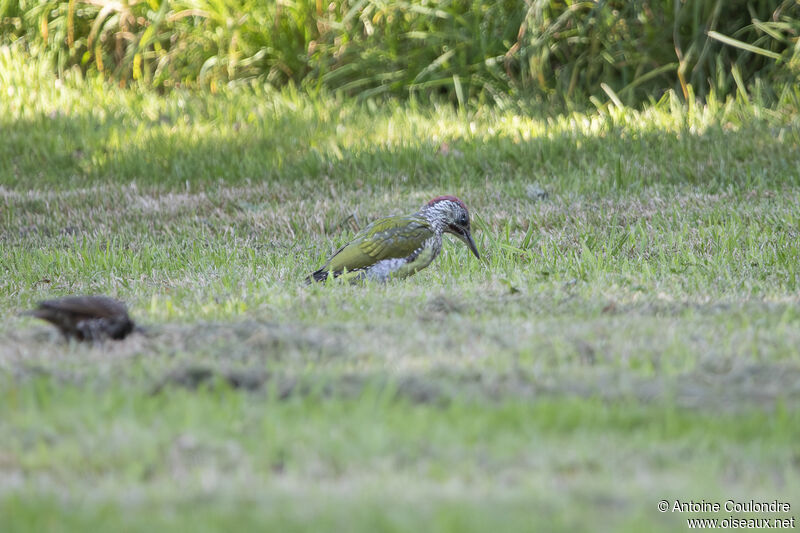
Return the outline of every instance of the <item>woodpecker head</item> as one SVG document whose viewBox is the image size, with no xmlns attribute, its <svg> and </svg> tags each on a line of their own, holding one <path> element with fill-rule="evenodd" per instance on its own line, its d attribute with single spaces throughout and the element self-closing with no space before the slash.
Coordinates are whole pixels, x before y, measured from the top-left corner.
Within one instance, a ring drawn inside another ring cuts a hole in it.
<svg viewBox="0 0 800 533">
<path fill-rule="evenodd" d="M 440 196 L 433 199 L 424 206 L 421 211 L 430 220 L 444 232 L 453 234 L 465 243 L 473 254 L 480 260 L 480 257 L 473 239 L 471 235 L 469 213 L 465 204 L 456 196 Z"/>
</svg>

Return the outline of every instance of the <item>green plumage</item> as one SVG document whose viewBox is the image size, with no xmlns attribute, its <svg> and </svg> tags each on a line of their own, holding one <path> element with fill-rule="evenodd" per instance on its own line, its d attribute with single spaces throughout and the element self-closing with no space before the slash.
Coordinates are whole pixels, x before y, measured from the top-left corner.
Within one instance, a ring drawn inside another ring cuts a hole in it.
<svg viewBox="0 0 800 533">
<path fill-rule="evenodd" d="M 416 213 L 404 216 L 393 216 L 380 219 L 372 223 L 356 234 L 352 240 L 333 254 L 323 267 L 306 277 L 306 283 L 320 282 L 332 277 L 344 276 L 351 281 L 364 280 L 385 282 L 391 279 L 403 278 L 422 270 L 432 263 L 441 251 L 443 233 L 451 233 L 466 244 L 474 255 L 480 257 L 470 232 L 469 214 L 463 202 L 454 196 L 439 196 L 427 203 Z"/>
<path fill-rule="evenodd" d="M 426 240 L 434 235 L 434 230 L 430 223 L 423 217 L 415 215 L 393 216 L 377 220 L 366 227 L 357 234 L 352 241 L 338 250 L 320 271 L 325 272 L 333 272 L 352 271 L 366 268 L 384 259 L 405 258 L 422 247 Z"/>
</svg>

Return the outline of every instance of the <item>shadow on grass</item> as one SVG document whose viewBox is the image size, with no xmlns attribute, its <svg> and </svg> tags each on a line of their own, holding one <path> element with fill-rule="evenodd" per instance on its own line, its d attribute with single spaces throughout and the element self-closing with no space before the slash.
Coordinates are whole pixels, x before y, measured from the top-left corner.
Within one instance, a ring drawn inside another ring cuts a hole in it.
<svg viewBox="0 0 800 533">
<path fill-rule="evenodd" d="M 67 188 L 106 184 L 130 184 L 175 190 L 219 184 L 274 183 L 304 193 L 333 185 L 352 189 L 381 190 L 427 188 L 452 191 L 498 183 L 522 185 L 533 181 L 565 192 L 602 193 L 614 190 L 632 190 L 652 184 L 695 184 L 709 191 L 730 188 L 770 187 L 800 184 L 800 152 L 796 135 L 776 135 L 777 130 L 755 120 L 734 132 L 715 124 L 701 133 L 655 130 L 639 131 L 610 124 L 597 134 L 563 131 L 523 140 L 516 131 L 447 138 L 448 154 L 439 150 L 442 140 L 429 136 L 401 135 L 399 141 L 373 141 L 368 138 L 371 123 L 368 117 L 361 117 L 343 134 L 340 123 L 330 118 L 301 112 L 265 117 L 246 123 L 213 119 L 196 119 L 189 113 L 159 116 L 154 119 L 107 116 L 103 119 L 90 113 L 74 115 L 55 114 L 0 124 L 6 134 L 0 144 L 0 160 L 7 169 L 3 181 L 13 188 Z M 387 118 L 378 115 L 376 123 Z"/>
</svg>

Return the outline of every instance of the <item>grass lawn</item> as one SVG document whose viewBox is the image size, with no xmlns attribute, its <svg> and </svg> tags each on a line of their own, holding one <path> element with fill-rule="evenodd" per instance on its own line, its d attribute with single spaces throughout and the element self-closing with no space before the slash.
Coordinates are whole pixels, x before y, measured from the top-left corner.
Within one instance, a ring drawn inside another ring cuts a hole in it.
<svg viewBox="0 0 800 533">
<path fill-rule="evenodd" d="M 340 531 L 684 531 L 687 517 L 745 515 L 657 512 L 659 500 L 776 500 L 800 509 L 800 284 L 800 116 L 793 110 L 769 110 L 746 101 L 683 106 L 668 97 L 646 111 L 613 108 L 547 119 L 487 107 L 459 113 L 448 107 L 362 103 L 255 88 L 211 95 L 176 91 L 162 97 L 71 77 L 56 82 L 43 66 L 4 49 L 0 53 L 0 518 L 3 531 L 217 531 L 221 530 Z M 380 215 L 411 212 L 438 194 L 457 194 L 470 206 L 481 262 L 450 237 L 440 258 L 416 277 L 386 284 L 306 286 L 300 281 L 358 229 Z M 46 324 L 18 314 L 43 298 L 76 293 L 104 293 L 124 299 L 147 331 L 122 342 L 91 346 L 62 342 Z"/>
</svg>

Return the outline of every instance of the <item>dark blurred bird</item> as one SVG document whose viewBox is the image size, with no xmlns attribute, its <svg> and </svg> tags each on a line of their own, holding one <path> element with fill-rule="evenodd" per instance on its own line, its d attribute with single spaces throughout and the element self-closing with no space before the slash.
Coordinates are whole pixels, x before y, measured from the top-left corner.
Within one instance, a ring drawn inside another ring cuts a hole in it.
<svg viewBox="0 0 800 533">
<path fill-rule="evenodd" d="M 346 271 L 353 273 L 357 279 L 385 281 L 391 278 L 401 278 L 411 275 L 428 266 L 441 252 L 443 233 L 450 233 L 463 241 L 476 258 L 481 259 L 471 234 L 469 214 L 464 202 L 453 196 L 440 196 L 431 200 L 416 213 L 404 216 L 394 216 L 380 219 L 370 224 L 357 234 L 353 240 L 334 253 L 324 266 L 306 278 L 307 283 L 323 281 L 329 276 L 338 277 Z"/>
<path fill-rule="evenodd" d="M 74 338 L 79 341 L 98 341 L 108 338 L 118 340 L 123 339 L 134 330 L 135 325 L 129 316 L 125 304 L 114 299 L 104 296 L 69 296 L 59 299 L 47 300 L 40 302 L 38 308 L 26 313 L 55 325 L 67 339 Z"/>
</svg>

